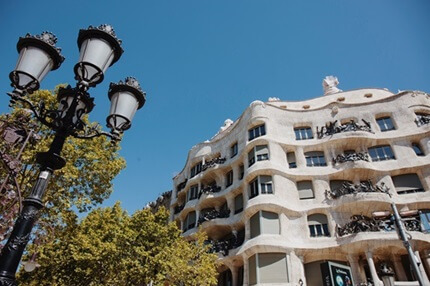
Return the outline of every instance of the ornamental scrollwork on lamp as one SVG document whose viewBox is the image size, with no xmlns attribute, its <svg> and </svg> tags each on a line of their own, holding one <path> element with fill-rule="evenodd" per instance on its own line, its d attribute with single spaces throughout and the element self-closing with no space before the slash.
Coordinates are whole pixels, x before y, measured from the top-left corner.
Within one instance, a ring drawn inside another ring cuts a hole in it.
<svg viewBox="0 0 430 286">
<path fill-rule="evenodd" d="M 29 234 L 22 236 L 18 236 L 14 237 L 7 242 L 6 247 L 10 250 L 17 250 L 18 248 L 26 245 L 30 238 L 30 234 Z"/>
</svg>

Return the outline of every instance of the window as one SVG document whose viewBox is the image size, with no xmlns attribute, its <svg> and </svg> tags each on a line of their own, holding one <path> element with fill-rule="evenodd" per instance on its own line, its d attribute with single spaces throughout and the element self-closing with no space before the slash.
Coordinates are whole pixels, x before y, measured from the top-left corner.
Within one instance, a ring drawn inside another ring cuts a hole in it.
<svg viewBox="0 0 430 286">
<path fill-rule="evenodd" d="M 308 167 L 325 166 L 327 166 L 324 155 L 324 152 L 320 151 L 315 151 L 311 152 L 307 152 L 305 153 L 306 163 Z"/>
<path fill-rule="evenodd" d="M 255 197 L 259 195 L 260 194 L 273 194 L 272 180 L 272 176 L 259 176 L 249 183 L 249 197 L 250 199 Z"/>
<path fill-rule="evenodd" d="M 295 154 L 294 152 L 288 152 L 287 155 L 287 160 L 289 168 L 297 168 Z"/>
<path fill-rule="evenodd" d="M 230 147 L 230 151 L 231 157 L 232 158 L 237 155 L 238 151 L 238 143 L 236 142 Z"/>
<path fill-rule="evenodd" d="M 228 187 L 233 184 L 233 170 L 230 170 L 226 175 L 226 187 Z"/>
<path fill-rule="evenodd" d="M 404 194 L 420 192 L 424 192 L 424 190 L 420 180 L 417 174 L 413 173 L 409 174 L 404 174 L 392 177 L 393 183 L 398 194 Z"/>
<path fill-rule="evenodd" d="M 272 180 L 271 176 L 261 176 L 259 177 L 260 183 L 260 193 L 263 194 L 271 194 L 273 193 L 272 184 Z"/>
<path fill-rule="evenodd" d="M 249 266 L 249 285 L 258 285 L 266 283 L 268 284 L 275 283 L 284 285 L 289 282 L 288 278 L 287 261 L 285 253 L 257 253 L 249 258 L 248 264 Z"/>
<path fill-rule="evenodd" d="M 242 163 L 239 167 L 239 180 L 242 180 L 244 176 L 244 166 Z"/>
<path fill-rule="evenodd" d="M 329 229 L 328 231 L 328 226 L 327 217 L 323 214 L 314 214 L 308 216 L 308 224 L 310 232 L 310 236 L 313 237 L 330 236 Z"/>
<path fill-rule="evenodd" d="M 259 146 L 255 146 L 248 154 L 248 167 L 252 166 L 256 161 L 270 160 L 269 159 L 269 153 L 268 146 L 266 145 L 257 145 Z"/>
<path fill-rule="evenodd" d="M 389 145 L 386 145 L 382 146 L 378 146 L 370 148 L 368 150 L 373 162 L 379 161 L 383 161 L 386 160 L 395 159 L 394 153 L 393 153 L 391 148 Z"/>
<path fill-rule="evenodd" d="M 258 196 L 258 177 L 254 179 L 254 180 L 249 183 L 249 194 L 250 192 L 249 197 L 250 199 L 255 197 Z"/>
<path fill-rule="evenodd" d="M 383 118 L 379 118 L 376 120 L 378 125 L 379 125 L 380 130 L 383 132 L 388 131 L 396 129 L 395 128 L 391 119 L 391 117 L 381 117 Z"/>
<path fill-rule="evenodd" d="M 239 213 L 243 211 L 243 196 L 244 195 L 241 194 L 237 195 L 234 199 L 234 203 L 235 207 L 234 214 L 235 214 Z"/>
<path fill-rule="evenodd" d="M 297 190 L 298 188 L 299 198 L 300 200 L 311 199 L 315 198 L 313 188 L 312 181 L 301 181 L 297 182 Z"/>
<path fill-rule="evenodd" d="M 419 144 L 415 143 L 414 144 L 413 142 L 412 147 L 417 156 L 424 156 L 424 154 Z"/>
<path fill-rule="evenodd" d="M 198 196 L 198 185 L 196 184 L 197 185 L 192 185 L 189 190 L 187 194 L 187 201 L 190 201 L 196 199 Z"/>
<path fill-rule="evenodd" d="M 251 238 L 254 238 L 262 234 L 280 234 L 280 230 L 279 215 L 276 213 L 265 211 L 259 211 L 253 215 L 250 220 L 250 230 Z"/>
<path fill-rule="evenodd" d="M 218 281 L 217 286 L 231 286 L 233 285 L 232 274 L 230 270 L 228 269 L 220 273 L 218 277 Z"/>
<path fill-rule="evenodd" d="M 265 125 L 263 124 L 261 125 L 260 125 L 251 129 L 248 131 L 249 135 L 249 141 L 254 139 L 255 138 L 262 136 L 266 134 L 265 127 Z"/>
<path fill-rule="evenodd" d="M 313 139 L 313 135 L 312 130 L 310 127 L 302 127 L 298 128 L 294 128 L 295 136 L 296 136 L 296 140 L 302 140 Z"/>
<path fill-rule="evenodd" d="M 184 221 L 184 228 L 183 230 L 184 232 L 195 227 L 196 221 L 196 215 L 195 211 L 193 211 L 191 212 L 190 213 L 189 212 Z"/>
<path fill-rule="evenodd" d="M 191 169 L 191 173 L 190 178 L 191 178 L 198 174 L 202 171 L 202 162 L 197 163 L 199 164 L 194 165 Z"/>
<path fill-rule="evenodd" d="M 421 230 L 425 233 L 429 233 L 430 231 L 430 210 L 420 210 L 420 214 Z"/>
</svg>

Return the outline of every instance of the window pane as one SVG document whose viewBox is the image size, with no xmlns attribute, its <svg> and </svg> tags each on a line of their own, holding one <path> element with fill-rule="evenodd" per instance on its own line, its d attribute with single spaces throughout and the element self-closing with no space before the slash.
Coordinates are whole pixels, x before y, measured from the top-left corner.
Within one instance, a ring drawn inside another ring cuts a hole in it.
<svg viewBox="0 0 430 286">
<path fill-rule="evenodd" d="M 236 214 L 240 212 L 243 210 L 243 195 L 241 194 L 235 197 L 235 214 Z"/>
<path fill-rule="evenodd" d="M 251 238 L 257 237 L 257 236 L 261 234 L 260 225 L 260 221 L 259 212 L 257 212 L 251 217 L 250 222 L 250 232 Z"/>
<path fill-rule="evenodd" d="M 279 283 L 283 284 L 288 282 L 288 278 L 286 257 L 286 253 L 258 253 L 258 259 L 259 283 Z"/>
<path fill-rule="evenodd" d="M 414 144 L 413 142 L 412 147 L 417 156 L 424 156 L 424 154 L 419 145 L 415 143 Z"/>
<path fill-rule="evenodd" d="M 317 236 L 322 236 L 323 232 L 322 231 L 322 226 L 320 225 L 316 225 L 314 226 L 316 230 Z"/>
<path fill-rule="evenodd" d="M 268 234 L 280 234 L 279 219 L 279 215 L 276 213 L 269 212 L 265 211 L 261 211 L 261 233 Z"/>
<path fill-rule="evenodd" d="M 322 227 L 323 227 L 323 231 L 325 236 L 330 236 L 328 228 L 328 225 L 327 224 L 323 224 Z"/>
<path fill-rule="evenodd" d="M 375 148 L 369 148 L 369 150 L 368 150 L 370 155 L 372 159 L 372 161 L 378 161 L 376 152 Z"/>
<path fill-rule="evenodd" d="M 385 153 L 387 158 L 390 159 L 394 159 L 395 157 L 390 146 L 386 146 L 384 147 L 384 151 Z"/>
<path fill-rule="evenodd" d="M 310 236 L 313 237 L 317 236 L 316 235 L 314 225 L 309 225 L 310 232 Z"/>
</svg>

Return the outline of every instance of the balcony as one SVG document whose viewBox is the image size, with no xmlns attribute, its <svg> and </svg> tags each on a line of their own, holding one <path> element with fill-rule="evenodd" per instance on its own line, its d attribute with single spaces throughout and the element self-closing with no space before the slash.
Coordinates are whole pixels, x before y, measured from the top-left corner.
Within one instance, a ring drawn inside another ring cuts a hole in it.
<svg viewBox="0 0 430 286">
<path fill-rule="evenodd" d="M 210 252 L 215 253 L 220 253 L 224 256 L 228 255 L 230 250 L 234 249 L 242 245 L 244 241 L 244 231 L 239 231 L 236 235 L 233 233 L 228 236 L 228 237 L 218 241 L 210 240 L 209 241 L 212 245 Z"/>
<path fill-rule="evenodd" d="M 325 192 L 327 198 L 332 199 L 336 199 L 342 196 L 350 194 L 365 193 L 380 193 L 389 194 L 389 188 L 383 182 L 378 185 L 373 185 L 369 179 L 368 181 L 362 182 L 358 184 L 354 184 L 346 181 L 342 183 L 341 187 L 339 188 L 327 190 Z"/>
<path fill-rule="evenodd" d="M 207 194 L 216 193 L 221 191 L 221 187 L 220 187 L 216 185 L 209 185 L 200 189 L 200 190 L 198 194 L 198 198 L 200 198 L 203 194 Z"/>
<path fill-rule="evenodd" d="M 360 125 L 355 122 L 354 120 L 344 123 L 340 125 L 337 124 L 338 120 L 334 121 L 328 123 L 319 130 L 318 126 L 317 128 L 317 138 L 320 139 L 327 136 L 331 136 L 338 133 L 347 132 L 363 131 L 371 133 L 373 133 L 371 127 L 370 123 L 362 119 L 363 124 L 365 125 Z"/>
<path fill-rule="evenodd" d="M 342 227 L 337 226 L 337 233 L 340 237 L 352 234 L 363 232 L 371 232 L 394 231 L 395 229 L 395 223 L 394 219 L 391 219 L 391 215 L 389 215 L 385 218 L 380 219 L 372 218 L 362 215 L 352 215 L 349 223 L 347 223 Z M 417 214 L 413 216 L 402 218 L 406 231 L 418 231 L 422 232 L 420 216 Z"/>
<path fill-rule="evenodd" d="M 203 222 L 212 220 L 218 218 L 228 218 L 230 215 L 230 211 L 229 209 L 225 209 L 218 211 L 214 209 L 213 209 L 206 211 L 201 214 L 198 221 L 198 224 L 202 224 Z"/>
<path fill-rule="evenodd" d="M 430 123 L 430 115 L 426 114 L 417 114 L 417 118 L 415 119 L 415 123 L 416 123 L 418 127 L 425 125 Z"/>
<path fill-rule="evenodd" d="M 333 163 L 335 164 L 348 162 L 363 161 L 370 162 L 370 157 L 369 153 L 365 152 L 351 153 L 353 152 L 349 153 L 346 153 L 337 155 L 334 159 L 333 157 Z"/>
<path fill-rule="evenodd" d="M 206 162 L 202 166 L 202 171 L 204 171 L 217 165 L 222 164 L 226 161 L 226 158 L 217 157 L 217 158 L 212 159 Z"/>
<path fill-rule="evenodd" d="M 184 209 L 185 205 L 176 205 L 174 208 L 174 214 L 178 214 L 179 213 Z"/>
</svg>

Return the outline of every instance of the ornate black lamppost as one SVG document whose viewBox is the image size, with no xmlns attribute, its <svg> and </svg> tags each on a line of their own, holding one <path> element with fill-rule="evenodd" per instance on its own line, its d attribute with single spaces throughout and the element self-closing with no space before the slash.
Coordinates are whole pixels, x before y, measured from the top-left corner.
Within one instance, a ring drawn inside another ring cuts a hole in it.
<svg viewBox="0 0 430 286">
<path fill-rule="evenodd" d="M 19 40 L 17 46 L 19 57 L 15 70 L 10 73 L 11 84 L 15 90 L 9 94 L 12 103 L 19 101 L 31 109 L 38 120 L 55 131 L 55 135 L 48 151 L 37 154 L 37 162 L 40 166 L 40 172 L 28 198 L 24 200 L 24 207 L 15 223 L 12 233 L 2 251 L 0 258 L 0 286 L 5 285 L 9 286 L 16 285 L 15 274 L 25 248 L 30 238 L 32 228 L 38 217 L 40 210 L 43 206 L 42 199 L 50 178 L 55 170 L 61 169 L 67 163 L 60 155 L 67 136 L 88 139 L 99 136 L 107 136 L 114 140 L 119 140 L 122 132 L 130 128 L 132 119 L 136 111 L 144 105 L 146 99 L 146 95 L 135 78 L 129 77 L 118 83 L 111 83 L 108 93 L 111 104 L 110 114 L 107 118 L 107 125 L 111 130 L 110 134 L 102 131 L 96 126 L 86 126 L 81 119 L 83 115 L 89 113 L 94 107 L 94 98 L 90 97 L 88 90 L 103 81 L 106 70 L 122 56 L 121 42 L 110 25 L 102 25 L 98 27 L 90 27 L 85 30 L 80 30 L 78 38 L 78 46 L 80 50 L 79 62 L 74 67 L 75 78 L 78 82 L 74 88 L 69 86 L 58 91 L 58 108 L 54 110 L 47 110 L 42 103 L 36 107 L 24 96 L 39 89 L 41 80 L 46 76 L 49 71 L 59 68 L 64 59 L 59 48 L 55 46 L 57 39 L 52 33 L 44 32 L 40 35 L 33 36 L 29 34 Z"/>
</svg>

